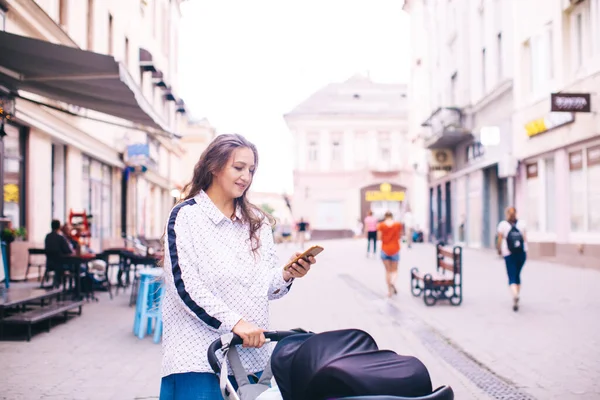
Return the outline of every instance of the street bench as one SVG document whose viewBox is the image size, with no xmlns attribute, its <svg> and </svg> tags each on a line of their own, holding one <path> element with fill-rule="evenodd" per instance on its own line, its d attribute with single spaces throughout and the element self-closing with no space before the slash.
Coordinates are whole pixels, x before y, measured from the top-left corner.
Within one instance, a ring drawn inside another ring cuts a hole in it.
<svg viewBox="0 0 600 400">
<path fill-rule="evenodd" d="M 64 314 L 65 320 L 68 316 L 68 312 L 73 309 L 78 308 L 78 316 L 82 313 L 83 300 L 68 300 L 66 301 L 58 301 L 45 306 L 12 315 L 3 319 L 0 323 L 3 325 L 7 324 L 27 325 L 27 341 L 30 341 L 32 336 L 32 325 L 41 321 L 48 320 L 48 332 L 52 325 L 52 317 L 62 314 Z"/>
<path fill-rule="evenodd" d="M 452 248 L 444 246 L 442 242 L 436 245 L 436 273 L 421 273 L 416 267 L 411 269 L 411 293 L 416 297 L 423 294 L 424 303 L 428 306 L 432 306 L 436 304 L 438 300 L 449 300 L 450 304 L 457 306 L 462 303 L 462 249 L 459 245 Z"/>
</svg>

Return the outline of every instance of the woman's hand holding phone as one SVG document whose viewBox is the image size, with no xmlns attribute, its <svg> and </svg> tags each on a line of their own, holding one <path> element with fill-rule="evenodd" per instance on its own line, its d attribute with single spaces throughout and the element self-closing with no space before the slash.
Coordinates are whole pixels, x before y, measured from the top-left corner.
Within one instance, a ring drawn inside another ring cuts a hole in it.
<svg viewBox="0 0 600 400">
<path fill-rule="evenodd" d="M 294 278 L 301 278 L 307 274 L 311 267 L 311 265 L 316 263 L 315 255 L 319 254 L 324 249 L 319 246 L 314 246 L 309 249 L 303 253 L 298 252 L 293 256 L 292 256 L 283 270 L 283 277 L 286 282 Z"/>
</svg>

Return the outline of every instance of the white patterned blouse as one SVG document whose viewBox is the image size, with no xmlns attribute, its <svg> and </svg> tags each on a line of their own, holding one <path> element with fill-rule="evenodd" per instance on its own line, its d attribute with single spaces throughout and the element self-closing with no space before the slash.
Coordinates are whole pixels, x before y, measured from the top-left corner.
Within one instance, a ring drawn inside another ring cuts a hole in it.
<svg viewBox="0 0 600 400">
<path fill-rule="evenodd" d="M 175 206 L 172 210 L 166 228 L 164 269 L 165 267 L 165 293 L 162 306 L 163 324 L 163 348 L 162 377 L 177 373 L 194 372 L 212 372 L 207 360 L 207 350 L 210 343 L 231 330 L 241 318 L 266 330 L 269 326 L 269 300 L 277 299 L 287 294 L 292 282 L 285 282 L 276 252 L 271 227 L 266 220 L 259 233 L 261 246 L 255 256 L 251 250 L 248 224 L 243 222 L 238 209 L 236 220 L 226 217 L 202 190 L 198 195 Z M 259 349 L 240 348 L 239 352 L 244 366 L 249 373 L 263 370 L 270 355 L 270 345 Z"/>
</svg>

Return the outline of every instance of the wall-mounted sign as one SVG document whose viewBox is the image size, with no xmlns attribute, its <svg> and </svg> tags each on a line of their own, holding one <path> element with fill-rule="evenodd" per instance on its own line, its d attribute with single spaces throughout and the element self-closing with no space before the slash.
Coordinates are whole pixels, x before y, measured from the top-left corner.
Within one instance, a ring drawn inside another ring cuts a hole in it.
<svg viewBox="0 0 600 400">
<path fill-rule="evenodd" d="M 380 201 L 404 201 L 405 197 L 405 191 L 393 191 L 392 186 L 388 183 L 382 183 L 379 188 L 379 190 L 367 190 L 365 193 L 365 199 L 367 202 Z"/>
<path fill-rule="evenodd" d="M 538 176 L 538 163 L 536 162 L 529 164 L 526 165 L 526 175 L 528 179 L 537 178 Z"/>
<path fill-rule="evenodd" d="M 587 113 L 591 112 L 591 97 L 589 93 L 551 93 L 551 112 L 585 112 Z"/>
<path fill-rule="evenodd" d="M 475 142 L 467 146 L 466 153 L 466 159 L 467 163 L 473 162 L 474 161 L 484 156 L 485 154 L 485 148 L 483 144 L 479 142 Z"/>
<path fill-rule="evenodd" d="M 439 149 L 435 150 L 432 150 L 430 154 L 430 165 L 429 167 L 430 171 L 441 171 L 450 172 L 453 167 L 453 158 L 452 151 L 448 149 Z"/>
<path fill-rule="evenodd" d="M 480 129 L 480 135 L 479 142 L 484 146 L 496 146 L 500 144 L 501 136 L 500 128 L 497 126 L 485 126 Z"/>
<path fill-rule="evenodd" d="M 569 112 L 551 112 L 544 117 L 531 121 L 525 124 L 525 129 L 528 136 L 531 137 L 548 131 L 573 122 L 575 121 L 575 117 L 573 113 Z"/>
</svg>

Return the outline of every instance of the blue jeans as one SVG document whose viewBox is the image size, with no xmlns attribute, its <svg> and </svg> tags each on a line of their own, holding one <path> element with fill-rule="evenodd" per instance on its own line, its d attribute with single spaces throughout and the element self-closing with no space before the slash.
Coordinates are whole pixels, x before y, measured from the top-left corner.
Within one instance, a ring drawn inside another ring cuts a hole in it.
<svg viewBox="0 0 600 400">
<path fill-rule="evenodd" d="M 520 275 L 523 267 L 526 260 L 526 252 L 511 254 L 504 257 L 508 276 L 509 281 L 509 285 L 515 284 L 519 285 L 521 284 Z"/>
<path fill-rule="evenodd" d="M 222 400 L 222 397 L 219 385 L 219 380 L 214 373 L 209 373 L 190 372 L 186 373 L 172 374 L 162 378 L 161 383 L 160 395 L 159 400 Z M 238 388 L 234 378 L 230 376 L 230 380 L 235 390 Z M 261 373 L 256 374 L 259 378 Z M 252 384 L 255 381 L 251 380 Z"/>
<path fill-rule="evenodd" d="M 395 261 L 395 262 L 399 261 L 400 257 L 400 253 L 399 252 L 392 255 L 389 255 L 382 250 L 381 253 L 381 258 L 383 261 L 387 261 L 387 260 L 391 261 Z"/>
</svg>

